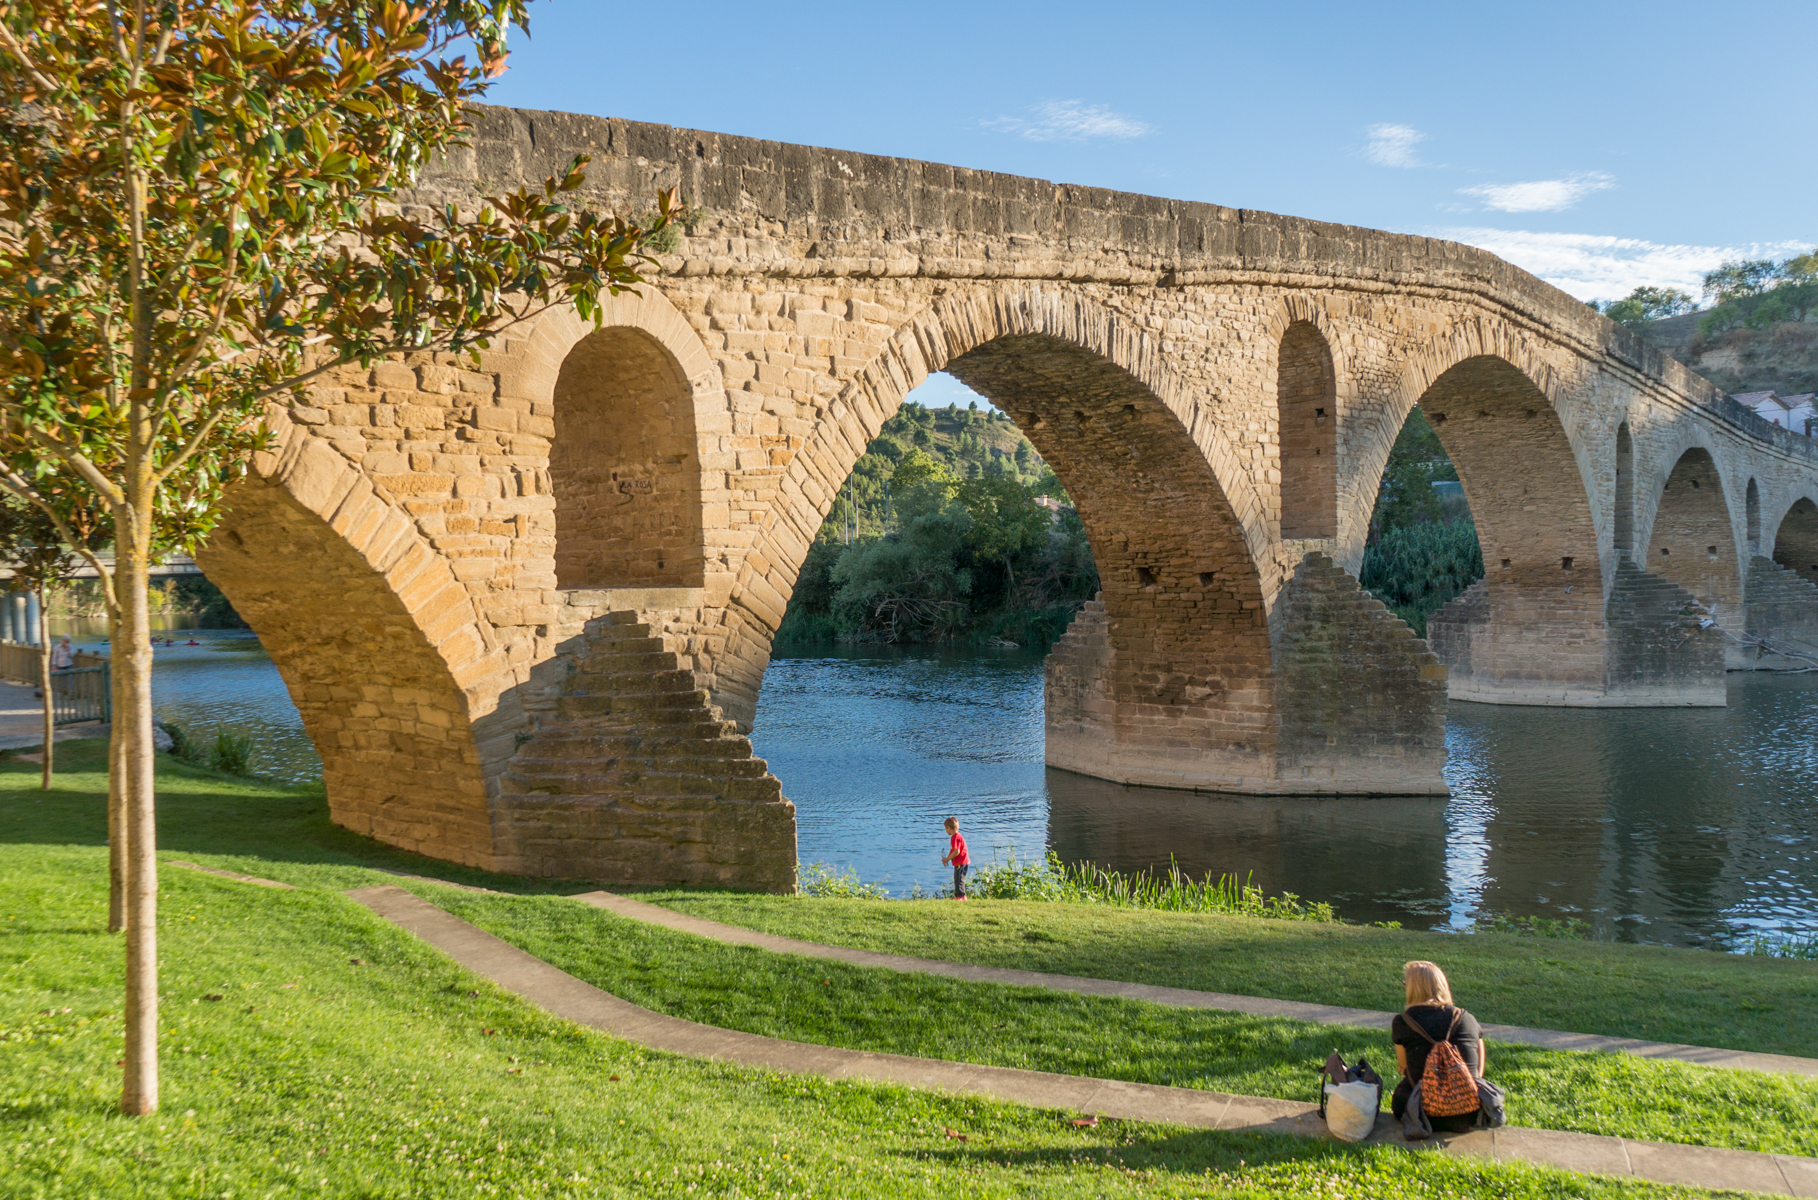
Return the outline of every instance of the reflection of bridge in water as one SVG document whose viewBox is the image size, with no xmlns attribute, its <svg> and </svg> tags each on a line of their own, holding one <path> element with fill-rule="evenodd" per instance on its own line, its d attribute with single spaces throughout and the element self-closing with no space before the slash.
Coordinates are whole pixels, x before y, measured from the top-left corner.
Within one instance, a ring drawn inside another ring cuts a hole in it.
<svg viewBox="0 0 1818 1200">
<path fill-rule="evenodd" d="M 1787 736 L 1818 718 L 1818 690 L 1808 675 L 1746 676 L 1731 688 L 1730 707 L 1605 711 L 1592 715 L 1528 706 L 1453 706 L 1451 799 L 1218 796 L 1119 786 L 1065 772 L 1048 772 L 1049 841 L 1062 857 L 1127 871 L 1166 869 L 1171 857 L 1190 873 L 1253 873 L 1258 887 L 1328 899 L 1351 921 L 1402 921 L 1412 927 L 1466 927 L 1484 913 L 1581 918 L 1600 936 L 1727 948 L 1760 932 L 1772 938 L 1818 933 L 1818 867 L 1808 853 L 1818 829 L 1813 781 L 1818 751 L 1809 738 Z"/>
<path fill-rule="evenodd" d="M 343 370 L 287 415 L 202 563 L 272 651 L 321 753 L 335 819 L 392 843 L 503 870 L 628 882 L 699 881 L 782 888 L 792 884 L 794 813 L 744 738 L 799 564 L 852 465 L 909 389 L 947 370 L 1015 418 L 1079 504 L 1105 588 L 1056 650 L 1048 677 L 1048 761 L 1108 780 L 1266 794 L 1441 793 L 1445 696 L 1546 705 L 1722 705 L 1725 632 L 1798 649 L 1818 643 L 1818 455 L 1581 304 L 1485 253 L 1448 243 L 918 163 L 559 114 L 488 110 L 470 148 L 422 187 L 422 201 L 461 201 L 594 154 L 592 203 L 635 210 L 656 186 L 675 185 L 705 212 L 649 286 L 608 302 L 601 329 L 556 310 L 498 341 L 476 365 L 433 355 Z M 1421 403 L 1462 477 L 1490 574 L 1431 623 L 1432 650 L 1355 585 L 1377 483 L 1396 431 Z"/>
</svg>

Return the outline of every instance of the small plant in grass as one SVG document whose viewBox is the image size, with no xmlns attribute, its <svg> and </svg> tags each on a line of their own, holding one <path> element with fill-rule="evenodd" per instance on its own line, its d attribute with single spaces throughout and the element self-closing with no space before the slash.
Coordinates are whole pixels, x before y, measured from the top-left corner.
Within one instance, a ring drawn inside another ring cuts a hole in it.
<svg viewBox="0 0 1818 1200">
<path fill-rule="evenodd" d="M 233 732 L 224 727 L 217 730 L 215 740 L 210 752 L 210 764 L 221 773 L 245 777 L 252 774 L 253 743 L 250 736 Z"/>
<path fill-rule="evenodd" d="M 838 870 L 822 863 L 811 863 L 798 866 L 798 890 L 800 894 L 818 898 L 857 899 L 889 899 L 889 893 L 883 885 L 862 882 L 853 868 Z"/>
<path fill-rule="evenodd" d="M 1744 948 L 1744 952 L 1750 955 L 1777 958 L 1818 961 L 1818 935 L 1770 936 L 1757 934 Z"/>
</svg>

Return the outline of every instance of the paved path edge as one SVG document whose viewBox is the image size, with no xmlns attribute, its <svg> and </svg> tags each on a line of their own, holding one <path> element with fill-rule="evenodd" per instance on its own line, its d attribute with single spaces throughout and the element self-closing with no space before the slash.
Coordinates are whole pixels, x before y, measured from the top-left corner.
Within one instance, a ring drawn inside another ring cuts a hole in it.
<svg viewBox="0 0 1818 1200">
<path fill-rule="evenodd" d="M 1387 1030 L 1395 1013 L 1021 970 L 970 965 L 815 943 L 719 923 L 602 890 L 569 897 L 622 917 L 726 943 L 877 968 L 1097 996 L 1127 998 L 1176 1007 L 1199 1008 Z M 1818 1059 L 1484 1023 L 1481 1028 L 1489 1039 L 1556 1050 L 1619 1053 L 1708 1067 L 1818 1076 Z"/>
<path fill-rule="evenodd" d="M 788 1072 L 940 1089 L 985 1096 L 1046 1109 L 1074 1110 L 1122 1119 L 1240 1132 L 1271 1132 L 1328 1137 L 1313 1104 L 867 1052 L 788 1041 L 704 1025 L 644 1009 L 578 979 L 401 888 L 381 884 L 347 891 L 348 897 L 471 970 L 557 1016 L 655 1050 Z M 1514 1127 L 1435 1137 L 1431 1142 L 1409 1144 L 1385 1113 L 1372 1141 L 1463 1156 L 1540 1164 L 1576 1171 L 1639 1178 L 1662 1183 L 1818 1198 L 1818 1159 Z"/>
</svg>

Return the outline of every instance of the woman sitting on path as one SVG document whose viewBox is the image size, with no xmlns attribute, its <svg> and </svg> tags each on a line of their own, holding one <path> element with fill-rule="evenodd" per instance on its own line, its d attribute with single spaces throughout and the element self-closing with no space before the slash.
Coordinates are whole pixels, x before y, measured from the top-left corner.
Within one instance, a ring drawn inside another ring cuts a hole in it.
<svg viewBox="0 0 1818 1200">
<path fill-rule="evenodd" d="M 1487 1063 L 1480 1025 L 1470 1013 L 1454 1005 L 1445 973 L 1431 961 L 1413 961 L 1403 967 L 1407 1010 L 1394 1018 L 1391 1029 L 1398 1065 L 1404 1077 L 1392 1095 L 1391 1108 L 1395 1119 L 1401 1120 L 1414 1086 L 1423 1080 L 1430 1052 L 1440 1043 L 1450 1041 L 1475 1080 L 1483 1078 Z M 1479 1114 L 1475 1103 L 1469 1112 L 1436 1116 L 1428 1107 L 1426 1114 L 1435 1132 L 1462 1132 L 1473 1128 Z"/>
</svg>

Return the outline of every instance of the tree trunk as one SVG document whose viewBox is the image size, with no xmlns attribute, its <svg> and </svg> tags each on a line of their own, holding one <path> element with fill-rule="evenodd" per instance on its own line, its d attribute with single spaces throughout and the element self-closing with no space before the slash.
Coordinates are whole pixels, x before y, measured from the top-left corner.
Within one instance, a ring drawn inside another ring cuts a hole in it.
<svg viewBox="0 0 1818 1200">
<path fill-rule="evenodd" d="M 110 883 L 109 921 L 109 933 L 121 933 L 127 926 L 127 823 L 125 814 L 121 724 L 122 703 L 120 686 L 123 675 L 113 653 L 113 643 L 110 637 L 109 672 L 110 704 L 109 713 L 110 721 L 107 811 Z M 110 631 L 117 632 L 120 627 L 118 610 L 110 607 L 108 614 Z"/>
<path fill-rule="evenodd" d="M 43 741 L 41 789 L 49 791 L 52 785 L 55 723 L 50 661 L 51 657 L 51 646 L 48 633 L 48 612 L 44 587 L 40 584 L 36 590 L 38 601 L 39 675 L 42 698 L 42 723 Z"/>
<path fill-rule="evenodd" d="M 114 713 L 114 737 L 119 746 L 117 762 L 125 827 L 126 900 L 126 1048 L 122 1111 L 128 1115 L 143 1115 L 157 1110 L 159 1086 L 158 1040 L 157 893 L 151 687 L 152 654 L 148 608 L 150 504 L 141 508 L 128 536 L 117 539 L 115 584 L 120 612 L 114 635 L 114 655 L 120 705 Z"/>
</svg>

